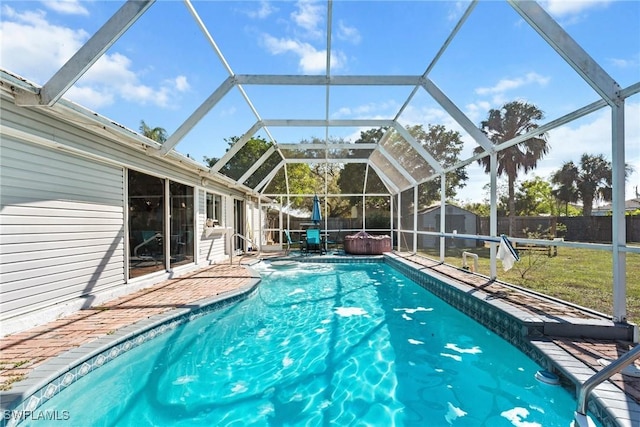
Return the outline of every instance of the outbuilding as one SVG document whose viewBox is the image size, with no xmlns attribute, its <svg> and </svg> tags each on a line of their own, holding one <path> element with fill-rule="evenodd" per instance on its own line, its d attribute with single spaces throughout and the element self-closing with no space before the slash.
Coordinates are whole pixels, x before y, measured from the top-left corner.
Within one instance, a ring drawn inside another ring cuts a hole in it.
<svg viewBox="0 0 640 427">
<path fill-rule="evenodd" d="M 472 234 L 477 234 L 477 222 L 478 218 L 476 214 L 472 212 L 451 204 L 445 204 L 446 216 L 445 233 Z M 418 212 L 418 231 L 440 232 L 441 205 L 437 204 L 429 207 Z M 436 248 L 439 244 L 439 237 L 435 235 L 429 235 L 421 234 L 419 237 L 419 247 L 428 248 Z M 474 239 L 447 239 L 447 246 L 470 248 L 477 245 L 478 240 Z"/>
</svg>

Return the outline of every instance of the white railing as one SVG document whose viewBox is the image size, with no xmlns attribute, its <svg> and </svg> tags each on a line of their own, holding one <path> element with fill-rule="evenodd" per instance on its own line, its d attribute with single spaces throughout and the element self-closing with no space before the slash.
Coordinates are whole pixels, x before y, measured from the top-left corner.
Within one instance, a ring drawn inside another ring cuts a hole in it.
<svg viewBox="0 0 640 427">
<path fill-rule="evenodd" d="M 233 261 L 233 257 L 235 253 L 236 250 L 235 245 L 235 237 L 239 237 L 250 244 L 252 248 L 255 248 L 254 242 L 249 238 L 246 237 L 240 233 L 236 233 L 231 236 L 230 249 L 230 262 L 232 265 Z"/>
<path fill-rule="evenodd" d="M 470 252 L 464 251 L 462 254 L 463 265 L 463 269 L 468 270 L 469 268 L 467 261 L 467 257 L 471 257 L 474 260 L 472 272 L 478 272 L 479 267 L 478 262 L 478 255 Z"/>
<path fill-rule="evenodd" d="M 621 371 L 626 367 L 632 364 L 636 359 L 640 358 L 640 344 L 595 374 L 582 384 L 578 392 L 578 404 L 575 416 L 576 427 L 586 427 L 591 425 L 586 415 L 588 403 L 588 396 L 595 387 L 615 374 Z"/>
</svg>

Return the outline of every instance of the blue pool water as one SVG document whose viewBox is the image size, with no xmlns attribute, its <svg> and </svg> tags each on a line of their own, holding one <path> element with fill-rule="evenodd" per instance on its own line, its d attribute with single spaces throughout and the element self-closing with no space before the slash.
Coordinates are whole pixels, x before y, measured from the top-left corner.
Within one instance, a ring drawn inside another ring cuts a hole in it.
<svg viewBox="0 0 640 427">
<path fill-rule="evenodd" d="M 562 388 L 538 382 L 534 376 L 540 367 L 502 339 L 437 298 L 384 263 L 367 264 L 303 264 L 299 267 L 262 265 L 257 268 L 264 277 L 257 292 L 244 301 L 197 318 L 131 350 L 77 381 L 38 409 L 44 411 L 67 411 L 69 420 L 51 425 L 108 426 L 463 426 L 569 427 L 576 405 L 571 395 Z M 34 421 L 33 426 L 47 425 L 41 421 Z"/>
</svg>

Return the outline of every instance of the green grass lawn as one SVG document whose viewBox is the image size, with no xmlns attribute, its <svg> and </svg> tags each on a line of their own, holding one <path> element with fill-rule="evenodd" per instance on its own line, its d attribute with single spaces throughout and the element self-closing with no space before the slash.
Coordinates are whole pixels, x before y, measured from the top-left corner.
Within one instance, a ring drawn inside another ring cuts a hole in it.
<svg viewBox="0 0 640 427">
<path fill-rule="evenodd" d="M 514 284 L 592 309 L 608 315 L 612 315 L 613 293 L 612 255 L 608 252 L 588 249 L 560 247 L 556 257 L 548 257 L 545 252 L 532 252 L 524 251 L 520 252 L 521 260 L 510 270 L 504 273 L 500 260 L 497 261 L 497 275 L 499 280 Z M 627 307 L 627 321 L 640 324 L 640 254 L 626 253 Z M 490 276 L 489 247 L 468 249 L 467 251 L 479 254 L 479 274 Z M 453 248 L 446 251 L 445 263 L 462 268 L 462 253 L 465 249 Z M 435 250 L 425 250 L 420 253 L 434 259 L 439 259 L 439 252 Z M 470 265 L 474 259 L 468 258 Z"/>
</svg>

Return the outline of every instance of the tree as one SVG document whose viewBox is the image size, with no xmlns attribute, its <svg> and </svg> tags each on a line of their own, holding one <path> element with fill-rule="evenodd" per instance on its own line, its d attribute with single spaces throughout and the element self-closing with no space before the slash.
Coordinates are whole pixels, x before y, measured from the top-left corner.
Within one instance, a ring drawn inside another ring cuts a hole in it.
<svg viewBox="0 0 640 427">
<path fill-rule="evenodd" d="M 235 180 L 239 180 L 261 157 L 273 144 L 260 137 L 253 137 L 247 141 L 243 147 L 220 169 L 221 173 Z M 275 152 L 261 164 L 255 172 L 242 183 L 251 188 L 255 188 L 269 173 L 275 169 L 282 159 L 279 153 Z M 274 177 L 269 185 L 269 192 L 286 194 L 287 190 L 283 168 Z M 310 169 L 307 164 L 291 164 L 287 166 L 288 168 L 288 173 L 290 177 L 294 174 L 299 177 L 302 178 L 311 174 Z M 290 193 L 303 192 L 301 189 L 308 190 L 309 187 L 313 188 L 312 181 L 301 179 L 297 181 L 290 179 L 290 184 L 293 183 L 295 188 L 290 188 Z M 218 161 L 218 158 L 204 156 L 204 161 L 209 167 L 213 167 Z M 227 151 L 236 143 L 239 141 L 240 137 L 234 136 L 225 139 L 229 146 Z"/>
<path fill-rule="evenodd" d="M 474 202 L 468 202 L 460 206 L 464 209 L 472 212 L 481 217 L 486 217 L 490 216 L 490 207 L 488 203 Z"/>
<path fill-rule="evenodd" d="M 543 133 L 518 144 L 502 150 L 497 153 L 497 176 L 506 175 L 508 180 L 508 198 L 509 234 L 513 234 L 515 226 L 516 209 L 515 204 L 515 185 L 518 174 L 521 170 L 525 173 L 537 167 L 537 162 L 547 154 L 549 149 L 546 139 L 547 134 Z M 501 109 L 490 109 L 487 120 L 481 122 L 480 128 L 495 145 L 511 140 L 516 137 L 522 135 L 538 128 L 536 121 L 544 118 L 543 112 L 533 105 L 520 101 L 513 101 L 503 105 Z M 485 166 L 485 173 L 490 173 L 490 157 L 486 156 L 478 160 L 479 164 Z M 482 146 L 475 147 L 474 153 L 479 154 L 484 152 Z"/>
<path fill-rule="evenodd" d="M 361 194 L 366 190 L 367 193 L 379 193 L 383 194 L 388 192 L 381 180 L 370 167 L 365 190 L 365 175 L 366 165 L 362 163 L 346 163 L 337 181 L 337 184 L 342 194 Z M 360 138 L 354 143 L 378 143 L 388 128 L 376 128 L 360 132 Z M 369 197 L 367 200 L 367 207 L 374 205 L 378 207 L 382 206 L 387 207 L 389 198 L 373 198 Z M 361 197 L 349 197 L 350 205 L 360 206 L 363 203 Z"/>
<path fill-rule="evenodd" d="M 442 166 L 446 168 L 458 162 L 463 145 L 460 134 L 456 131 L 448 130 L 442 125 L 428 125 L 426 130 L 421 124 L 407 127 L 408 131 L 419 144 Z M 417 153 L 404 139 L 401 135 L 394 131 L 384 145 L 385 150 L 391 154 L 408 172 L 419 181 L 423 178 L 427 178 L 430 173 L 430 168 L 425 168 L 424 161 L 416 161 Z M 344 167 L 339 183 L 342 193 L 358 193 L 363 192 L 365 164 L 349 164 Z M 425 206 L 440 198 L 440 178 L 419 184 L 419 206 Z M 450 173 L 446 176 L 446 197 L 453 198 L 456 194 L 456 189 L 463 187 L 467 177 L 466 170 L 462 168 Z M 387 129 L 379 128 L 361 132 L 361 138 L 355 143 L 378 143 Z M 368 193 L 389 193 L 382 182 L 370 169 L 369 178 L 366 189 Z M 371 203 L 379 205 L 381 201 L 372 199 Z M 384 205 L 388 205 L 388 198 Z"/>
<path fill-rule="evenodd" d="M 451 130 L 447 130 L 443 125 L 428 125 L 426 132 L 421 124 L 408 127 L 409 132 L 442 167 L 446 168 L 452 166 L 460 161 L 459 156 L 464 145 L 459 132 Z M 440 178 L 425 182 L 419 186 L 418 206 L 427 206 L 440 199 L 441 182 Z M 445 196 L 448 200 L 456 197 L 457 189 L 464 187 L 468 176 L 464 167 L 451 172 L 446 175 Z"/>
<path fill-rule="evenodd" d="M 596 200 L 611 201 L 612 197 L 612 163 L 606 160 L 603 154 L 595 155 L 590 155 L 585 153 L 581 157 L 579 166 L 577 166 L 571 161 L 564 163 L 561 169 L 555 172 L 552 177 L 552 182 L 560 186 L 555 190 L 560 194 L 572 194 L 583 202 L 583 216 L 590 216 L 592 215 L 593 204 Z M 629 165 L 625 165 L 625 176 L 627 177 L 633 172 L 633 168 Z"/>
<path fill-rule="evenodd" d="M 531 215 L 549 214 L 556 215 L 556 207 L 552 193 L 552 188 L 550 183 L 537 176 L 532 179 L 524 181 L 520 184 L 515 196 L 516 200 L 515 204 L 516 206 L 517 214 L 526 216 Z"/>
<path fill-rule="evenodd" d="M 551 179 L 551 183 L 557 187 L 552 189 L 552 193 L 559 202 L 565 204 L 565 216 L 569 216 L 569 203 L 576 203 L 579 199 L 578 191 L 575 185 L 575 183 L 578 173 L 576 166 L 573 162 L 565 162 L 561 169 L 552 174 Z"/>
<path fill-rule="evenodd" d="M 162 143 L 166 141 L 167 137 L 167 133 L 165 129 L 161 127 L 152 128 L 146 124 L 144 120 L 141 120 L 141 123 L 139 129 L 142 134 L 146 137 L 157 142 Z"/>
<path fill-rule="evenodd" d="M 343 168 L 337 181 L 337 186 L 342 194 L 358 194 L 369 193 L 388 194 L 389 190 L 385 186 L 373 168 L 369 168 L 367 175 L 367 179 L 365 184 L 365 173 L 368 165 L 361 163 L 346 163 Z M 354 143 L 378 143 L 388 129 L 383 127 L 370 129 L 365 131 L 361 131 L 360 138 Z M 365 199 L 365 208 L 371 212 L 378 210 L 388 210 L 390 201 L 389 197 L 367 196 Z M 358 196 L 352 196 L 346 199 L 350 206 L 362 206 L 362 197 Z M 349 155 L 357 154 L 355 150 L 350 150 Z M 372 217 L 370 213 L 367 220 L 371 220 Z"/>
<path fill-rule="evenodd" d="M 264 138 L 258 137 L 251 137 L 240 150 L 231 157 L 228 162 L 224 164 L 220 170 L 221 173 L 235 180 L 240 179 L 248 169 L 256 163 L 260 158 L 273 144 L 268 142 Z M 239 141 L 240 137 L 234 136 L 223 140 L 229 144 L 227 151 Z M 205 156 L 204 161 L 210 168 L 217 163 L 219 159 L 215 158 L 209 158 Z"/>
</svg>

